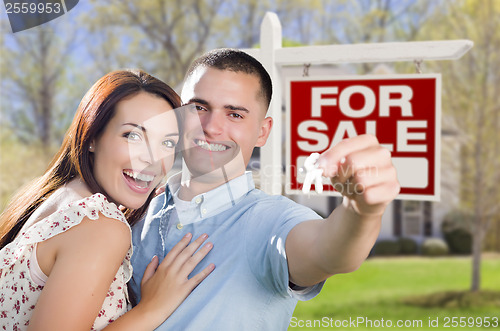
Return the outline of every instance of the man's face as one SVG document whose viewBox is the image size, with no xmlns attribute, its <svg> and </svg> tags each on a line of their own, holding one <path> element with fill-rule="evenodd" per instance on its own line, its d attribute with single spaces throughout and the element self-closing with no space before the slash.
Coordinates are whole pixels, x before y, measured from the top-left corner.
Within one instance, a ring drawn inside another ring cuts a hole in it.
<svg viewBox="0 0 500 331">
<path fill-rule="evenodd" d="M 265 116 L 267 110 L 264 100 L 258 93 L 260 89 L 259 79 L 255 76 L 241 72 L 225 71 L 212 68 L 199 67 L 184 84 L 181 97 L 184 104 L 196 104 L 197 116 L 187 114 L 184 129 L 184 159 L 193 176 L 205 174 L 223 167 L 229 179 L 243 174 L 252 154 L 253 148 L 263 146 L 267 140 L 272 124 L 271 118 Z"/>
</svg>

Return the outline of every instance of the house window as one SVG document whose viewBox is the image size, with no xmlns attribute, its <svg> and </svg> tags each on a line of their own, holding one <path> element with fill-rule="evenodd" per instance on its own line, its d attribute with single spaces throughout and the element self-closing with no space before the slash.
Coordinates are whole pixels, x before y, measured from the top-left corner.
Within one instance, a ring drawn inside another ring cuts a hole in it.
<svg viewBox="0 0 500 331">
<path fill-rule="evenodd" d="M 402 234 L 404 237 L 408 237 L 423 236 L 423 215 L 424 217 L 423 208 L 423 203 L 420 201 L 403 201 L 402 216 Z"/>
</svg>

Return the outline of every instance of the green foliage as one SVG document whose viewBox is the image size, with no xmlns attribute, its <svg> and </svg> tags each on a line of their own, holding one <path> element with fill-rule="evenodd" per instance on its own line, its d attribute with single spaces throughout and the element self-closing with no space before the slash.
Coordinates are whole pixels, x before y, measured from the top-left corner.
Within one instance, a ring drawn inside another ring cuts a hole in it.
<svg viewBox="0 0 500 331">
<path fill-rule="evenodd" d="M 230 29 L 230 25 L 226 24 L 216 27 L 217 18 L 223 20 L 225 15 L 221 13 L 223 1 L 219 0 L 192 0 L 171 2 L 151 0 L 137 1 L 92 0 L 88 3 L 93 9 L 80 17 L 81 23 L 85 25 L 96 39 L 92 38 L 92 45 L 89 45 L 89 50 L 96 58 L 105 60 L 99 65 L 105 71 L 109 71 L 117 66 L 136 67 L 146 70 L 173 86 L 180 84 L 192 60 L 207 49 L 216 47 L 207 46 L 208 42 Z M 116 38 L 116 36 L 126 36 L 126 38 Z"/>
<path fill-rule="evenodd" d="M 413 296 L 402 300 L 406 304 L 429 308 L 437 307 L 440 308 L 453 308 L 457 307 L 461 308 L 486 307 L 500 307 L 500 291 L 480 291 L 476 292 L 464 291 L 447 291 L 443 292 L 439 292 L 421 296 Z"/>
<path fill-rule="evenodd" d="M 473 216 L 472 212 L 463 210 L 458 210 L 458 209 L 450 212 L 444 216 L 441 226 L 441 229 L 443 233 L 449 232 L 456 229 L 462 229 L 466 230 L 470 232 L 471 227 L 473 222 Z"/>
<path fill-rule="evenodd" d="M 35 144 L 28 145 L 18 141 L 9 129 L 0 127 L 0 212 L 4 209 L 9 201 L 17 190 L 27 184 L 33 179 L 43 174 L 46 169 L 48 164 L 52 157 L 53 147 L 49 152 L 45 152 L 40 146 Z"/>
<path fill-rule="evenodd" d="M 373 252 L 374 256 L 385 256 L 404 255 L 408 255 L 417 254 L 418 250 L 418 245 L 416 241 L 410 238 L 400 238 L 396 240 L 382 240 L 377 242 L 374 247 Z"/>
<path fill-rule="evenodd" d="M 57 19 L 42 25 L 14 34 L 9 34 L 5 36 L 6 41 L 1 50 L 0 70 L 2 74 L 2 87 L 0 91 L 2 113 L 2 120 L 15 128 L 14 134 L 26 141 L 48 145 L 53 142 L 54 134 L 54 122 L 61 122 L 60 117 L 67 109 L 60 95 L 70 95 L 66 86 L 72 84 L 66 80 L 66 71 L 72 48 L 76 42 L 74 36 L 75 27 L 61 24 L 66 21 Z M 65 33 L 60 33 L 61 29 Z"/>
<path fill-rule="evenodd" d="M 463 0 L 445 2 L 444 10 L 436 13 L 429 21 L 428 29 L 422 29 L 422 35 L 427 39 L 439 40 L 452 39 L 471 39 L 475 46 L 462 58 L 456 61 L 441 61 L 431 64 L 431 71 L 440 72 L 443 78 L 443 115 L 449 118 L 444 129 L 451 129 L 457 133 L 454 138 L 459 145 L 459 151 L 451 159 L 455 162 L 450 162 L 450 169 L 454 168 L 460 175 L 457 191 L 460 198 L 460 207 L 474 214 L 474 227 L 484 233 L 488 233 L 490 223 L 500 221 L 497 217 L 500 198 L 500 174 L 498 170 L 500 166 L 500 115 L 500 72 L 497 67 L 500 62 L 500 33 L 500 2 L 496 0 Z M 479 290 L 481 274 L 479 268 L 472 273 L 471 289 Z M 476 268 L 480 267 L 479 249 L 473 253 Z M 478 236 L 473 239 L 478 241 L 477 247 L 481 247 L 483 238 Z M 434 28 L 439 23 L 439 29 Z"/>
<path fill-rule="evenodd" d="M 418 250 L 418 245 L 416 241 L 410 238 L 399 238 L 398 241 L 400 248 L 400 253 L 404 255 L 410 255 L 417 254 Z"/>
<path fill-rule="evenodd" d="M 443 256 L 448 254 L 449 253 L 449 249 L 446 243 L 446 242 L 441 239 L 437 238 L 429 238 L 424 241 L 422 245 L 422 254 L 425 256 Z"/>
<path fill-rule="evenodd" d="M 450 252 L 456 254 L 471 254 L 472 250 L 472 236 L 470 232 L 464 229 L 455 229 L 451 231 L 444 233 L 444 237 L 450 249 Z"/>
<path fill-rule="evenodd" d="M 473 215 L 469 212 L 459 210 L 455 210 L 446 215 L 441 225 L 441 229 L 445 240 L 447 243 L 451 253 L 456 254 L 470 254 L 472 250 L 472 235 L 470 230 L 473 220 Z"/>
<path fill-rule="evenodd" d="M 390 240 L 381 240 L 376 243 L 373 250 L 374 255 L 386 256 L 397 255 L 401 252 L 401 249 L 400 245 L 398 241 Z"/>
</svg>

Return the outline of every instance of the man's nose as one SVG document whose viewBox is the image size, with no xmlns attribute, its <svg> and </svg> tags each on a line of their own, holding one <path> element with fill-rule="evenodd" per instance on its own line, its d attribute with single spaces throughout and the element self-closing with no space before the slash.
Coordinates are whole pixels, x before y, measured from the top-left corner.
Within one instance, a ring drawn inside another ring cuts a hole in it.
<svg viewBox="0 0 500 331">
<path fill-rule="evenodd" d="M 224 122 L 223 114 L 220 113 L 215 111 L 210 112 L 210 113 L 203 115 L 202 122 L 203 129 L 206 135 L 212 136 L 216 136 L 221 134 L 223 132 Z"/>
</svg>

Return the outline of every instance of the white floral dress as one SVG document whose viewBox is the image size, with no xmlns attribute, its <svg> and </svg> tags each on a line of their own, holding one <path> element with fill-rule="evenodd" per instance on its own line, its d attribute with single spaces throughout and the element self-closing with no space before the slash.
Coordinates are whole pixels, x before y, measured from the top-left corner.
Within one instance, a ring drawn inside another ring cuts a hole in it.
<svg viewBox="0 0 500 331">
<path fill-rule="evenodd" d="M 30 257 L 36 243 L 44 241 L 77 225 L 86 217 L 92 220 L 97 220 L 100 213 L 105 216 L 128 224 L 122 212 L 102 194 L 98 193 L 91 196 L 68 204 L 49 216 L 35 223 L 8 245 L 0 251 L 0 330 L 23 330 L 27 329 L 31 316 L 43 287 L 36 284 L 32 279 L 30 273 Z M 101 309 L 93 325 L 92 330 L 100 330 L 130 309 L 126 284 L 132 275 L 132 268 L 130 262 L 132 251 L 132 244 L 109 289 Z"/>
</svg>

